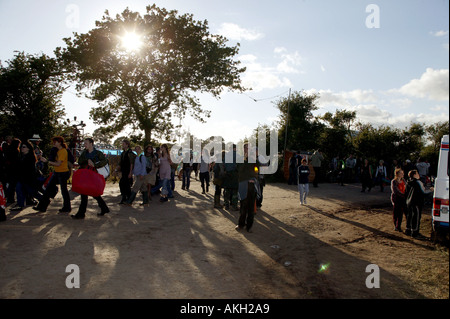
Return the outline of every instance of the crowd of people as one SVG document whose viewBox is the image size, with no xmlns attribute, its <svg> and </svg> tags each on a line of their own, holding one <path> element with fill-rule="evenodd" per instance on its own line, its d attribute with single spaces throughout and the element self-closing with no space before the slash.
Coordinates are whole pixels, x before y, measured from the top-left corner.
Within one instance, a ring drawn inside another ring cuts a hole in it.
<svg viewBox="0 0 450 319">
<path fill-rule="evenodd" d="M 240 211 L 236 229 L 251 232 L 256 207 L 261 207 L 264 182 L 264 176 L 259 173 L 259 160 L 255 163 L 249 162 L 249 153 L 248 144 L 244 145 L 243 159 L 237 160 L 236 145 L 226 152 L 222 151 L 222 161 L 215 163 L 206 148 L 199 157 L 199 161 L 194 162 L 192 151 L 188 161 L 181 163 L 173 163 L 167 144 L 163 144 L 154 149 L 152 145 L 147 145 L 144 149 L 137 144 L 132 151 L 130 140 L 124 139 L 122 143 L 122 151 L 119 164 L 114 173 L 120 176 L 119 185 L 121 200 L 118 204 L 131 206 L 140 192 L 142 196 L 142 205 L 148 205 L 154 195 L 160 195 L 159 201 L 163 203 L 174 197 L 175 177 L 177 171 L 182 183 L 182 191 L 189 191 L 191 174 L 194 170 L 195 178 L 199 174 L 203 194 L 209 193 L 211 179 L 215 187 L 214 198 L 214 207 Z M 68 188 L 68 184 L 74 165 L 78 165 L 78 169 L 88 169 L 97 170 L 107 165 L 108 161 L 103 153 L 95 148 L 94 140 L 88 137 L 84 141 L 84 150 L 76 159 L 61 136 L 54 136 L 52 140 L 52 148 L 48 157 L 45 157 L 39 146 L 40 137 L 24 141 L 9 136 L 0 146 L 0 184 L 4 190 L 5 206 L 10 206 L 10 211 L 18 212 L 28 206 L 39 212 L 45 212 L 59 190 L 63 199 L 63 206 L 59 209 L 59 213 L 69 213 L 73 210 Z M 70 216 L 74 219 L 85 219 L 89 195 L 81 195 L 81 201 L 76 213 Z M 108 205 L 101 196 L 94 196 L 101 211 L 97 215 L 102 216 L 110 212 Z M 224 205 L 221 205 L 222 193 Z M 252 150 L 257 153 L 257 149 Z"/>
<path fill-rule="evenodd" d="M 422 211 L 427 198 L 433 191 L 432 187 L 427 190 L 426 185 L 430 184 L 430 164 L 419 157 L 415 165 L 409 160 L 401 161 L 393 160 L 390 166 L 386 166 L 384 160 L 379 160 L 378 165 L 373 168 L 368 159 L 356 158 L 352 153 L 345 159 L 340 159 L 338 155 L 331 160 L 328 177 L 333 176 L 339 184 L 361 182 L 361 192 L 370 192 L 374 186 L 378 186 L 381 193 L 389 185 L 391 193 L 391 202 L 393 206 L 393 222 L 395 231 L 402 231 L 403 216 L 405 216 L 406 222 L 405 234 L 415 237 L 421 236 L 419 231 Z M 298 153 L 294 153 L 290 160 L 288 184 L 297 184 L 300 195 L 300 205 L 306 204 L 306 198 L 309 192 L 309 176 L 311 172 L 309 165 L 313 168 L 315 175 L 312 181 L 314 187 L 318 187 L 318 183 L 323 176 L 321 166 L 324 159 L 321 150 L 317 150 L 311 154 L 302 155 Z"/>
<path fill-rule="evenodd" d="M 136 145 L 132 150 L 130 141 L 126 139 L 122 141 L 122 151 L 119 164 L 114 173 L 120 176 L 119 186 L 121 197 L 120 205 L 132 205 L 138 194 L 142 194 L 142 205 L 148 206 L 153 196 L 160 195 L 159 201 L 163 203 L 174 197 L 175 181 L 176 174 L 182 182 L 182 191 L 189 191 L 192 171 L 197 179 L 199 171 L 202 194 L 209 193 L 211 180 L 214 185 L 214 208 L 240 211 L 236 230 L 245 229 L 251 231 L 255 212 L 257 208 L 262 206 L 263 192 L 265 184 L 264 175 L 260 174 L 260 162 L 253 163 L 249 162 L 249 152 L 254 152 L 254 158 L 258 159 L 257 148 L 249 150 L 248 143 L 244 145 L 243 159 L 237 159 L 236 145 L 227 151 L 222 152 L 222 161 L 215 162 L 206 148 L 201 154 L 190 153 L 183 157 L 187 161 L 180 163 L 173 163 L 167 143 L 155 148 L 151 145 L 143 147 Z M 0 180 L 5 200 L 2 206 L 11 205 L 10 211 L 20 211 L 27 206 L 32 206 L 35 211 L 45 212 L 58 191 L 58 184 L 64 202 L 58 212 L 67 213 L 73 211 L 68 189 L 68 183 L 75 163 L 82 169 L 90 168 L 96 170 L 107 165 L 108 161 L 103 153 L 96 149 L 92 138 L 85 138 L 83 151 L 76 160 L 62 137 L 56 136 L 51 139 L 53 145 L 47 158 L 39 147 L 41 140 L 38 135 L 24 142 L 10 136 L 0 145 Z M 379 186 L 381 192 L 390 185 L 394 227 L 395 231 L 401 231 L 402 217 L 406 217 L 406 233 L 416 237 L 419 233 L 421 214 L 425 199 L 432 190 L 426 190 L 425 186 L 429 179 L 429 164 L 420 159 L 413 165 L 408 159 L 403 162 L 393 161 L 389 168 L 381 159 L 374 168 L 368 160 L 349 155 L 346 159 L 333 158 L 330 163 L 330 171 L 339 184 L 361 182 L 361 192 L 371 191 L 374 186 Z M 324 157 L 319 149 L 305 156 L 295 152 L 289 162 L 290 173 L 288 184 L 297 184 L 301 205 L 306 205 L 310 181 L 315 188 L 321 183 L 325 173 L 322 169 Z M 70 216 L 75 219 L 84 219 L 88 202 L 88 195 L 81 195 L 81 201 L 76 213 Z M 110 212 L 108 205 L 101 196 L 94 196 L 100 209 L 99 217 Z M 314 179 L 310 180 L 311 168 L 314 172 Z"/>
</svg>

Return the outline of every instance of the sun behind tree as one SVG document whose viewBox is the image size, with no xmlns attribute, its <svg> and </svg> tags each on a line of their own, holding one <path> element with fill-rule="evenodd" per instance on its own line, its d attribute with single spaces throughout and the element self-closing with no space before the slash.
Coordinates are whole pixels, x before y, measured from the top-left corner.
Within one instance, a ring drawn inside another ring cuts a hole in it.
<svg viewBox="0 0 450 319">
<path fill-rule="evenodd" d="M 139 51 L 143 44 L 141 36 L 134 32 L 125 32 L 124 36 L 120 36 L 122 46 L 126 51 L 130 52 L 134 52 Z"/>
<path fill-rule="evenodd" d="M 117 134 L 129 127 L 145 134 L 145 140 L 150 141 L 154 138 L 168 138 L 174 127 L 171 120 L 173 116 L 183 119 L 187 114 L 204 123 L 210 112 L 203 108 L 196 93 L 209 93 L 218 99 L 224 89 L 243 92 L 240 76 L 245 70 L 236 58 L 240 44 L 230 47 L 226 45 L 227 39 L 220 35 L 210 34 L 207 21 L 195 21 L 192 14 L 178 15 L 178 11 L 168 11 L 153 5 L 146 8 L 147 12 L 144 16 L 127 9 L 114 18 L 106 11 L 101 21 L 96 21 L 96 27 L 85 34 L 74 33 L 73 38 L 64 38 L 67 48 L 56 48 L 55 53 L 65 70 L 76 83 L 77 90 L 87 92 L 89 97 L 99 104 L 91 110 L 90 114 L 95 124 L 102 126 L 106 133 Z"/>
</svg>

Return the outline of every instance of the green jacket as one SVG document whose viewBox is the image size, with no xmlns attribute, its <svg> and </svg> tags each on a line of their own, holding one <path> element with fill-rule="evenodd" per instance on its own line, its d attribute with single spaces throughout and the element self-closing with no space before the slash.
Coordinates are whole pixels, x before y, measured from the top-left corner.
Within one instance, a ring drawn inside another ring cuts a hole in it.
<svg viewBox="0 0 450 319">
<path fill-rule="evenodd" d="M 103 153 L 103 152 L 94 149 L 93 152 L 89 153 L 85 150 L 82 152 L 78 159 L 78 163 L 80 166 L 80 168 L 86 168 L 88 165 L 88 160 L 90 159 L 94 162 L 95 168 L 99 168 L 104 166 L 109 163 L 108 162 L 108 161 Z"/>
</svg>

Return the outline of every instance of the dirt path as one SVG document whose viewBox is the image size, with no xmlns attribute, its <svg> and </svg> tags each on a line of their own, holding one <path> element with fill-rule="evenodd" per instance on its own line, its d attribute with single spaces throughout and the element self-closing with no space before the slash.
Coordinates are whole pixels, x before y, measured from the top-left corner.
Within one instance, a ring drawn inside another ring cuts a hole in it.
<svg viewBox="0 0 450 319">
<path fill-rule="evenodd" d="M 234 228 L 239 212 L 212 209 L 212 194 L 201 195 L 199 182 L 193 181 L 189 192 L 181 191 L 178 182 L 174 199 L 162 205 L 155 196 L 149 207 L 139 207 L 140 197 L 132 207 L 120 206 L 118 185 L 108 184 L 104 197 L 112 212 L 104 217 L 98 217 L 95 200 L 90 198 L 86 220 L 73 220 L 66 214 L 57 214 L 62 202 L 59 194 L 46 213 L 35 213 L 30 207 L 19 213 L 8 213 L 8 220 L 0 224 L 0 298 L 185 298 L 189 299 L 258 298 L 306 299 L 327 298 L 449 298 L 449 269 L 448 248 L 433 245 L 430 241 L 413 239 L 393 230 L 388 192 L 361 193 L 358 185 L 321 184 L 319 188 L 312 188 L 307 206 L 300 207 L 296 187 L 283 184 L 268 185 L 264 190 L 263 208 L 256 215 L 253 233 L 237 232 Z M 80 289 L 66 288 L 66 267 L 75 263 L 80 269 Z M 380 268 L 380 288 L 367 289 L 366 280 L 369 275 L 365 267 L 374 263 Z M 429 217 L 426 211 L 423 220 L 423 234 L 429 234 Z M 72 202 L 74 210 L 78 207 L 80 199 L 75 196 Z"/>
</svg>

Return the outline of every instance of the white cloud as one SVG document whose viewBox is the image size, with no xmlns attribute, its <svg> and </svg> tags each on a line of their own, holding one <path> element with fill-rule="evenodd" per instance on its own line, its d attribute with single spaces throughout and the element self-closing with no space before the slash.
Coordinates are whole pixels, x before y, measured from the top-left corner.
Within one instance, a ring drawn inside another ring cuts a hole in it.
<svg viewBox="0 0 450 319">
<path fill-rule="evenodd" d="M 375 95 L 372 90 L 366 90 L 356 89 L 351 91 L 345 92 L 341 92 L 340 94 L 346 99 L 351 99 L 353 100 L 357 103 L 362 103 L 373 102 L 377 101 L 377 97 Z"/>
<path fill-rule="evenodd" d="M 264 34 L 259 32 L 255 30 L 246 29 L 241 27 L 236 24 L 232 23 L 223 23 L 220 28 L 219 27 L 218 33 L 226 37 L 231 40 L 241 41 L 242 40 L 252 41 L 260 39 L 264 37 Z"/>
<path fill-rule="evenodd" d="M 449 101 L 449 69 L 445 69 L 435 70 L 431 68 L 427 68 L 426 70 L 419 79 L 413 79 L 408 83 L 404 85 L 399 89 L 394 89 L 389 92 L 398 92 L 405 95 L 410 96 L 422 98 L 428 98 L 433 100 L 442 101 Z"/>
<path fill-rule="evenodd" d="M 319 104 L 324 107 L 329 106 L 345 107 L 349 107 L 356 104 L 366 103 L 370 102 L 372 103 L 378 101 L 377 97 L 372 90 L 366 90 L 356 89 L 351 91 L 333 92 L 330 90 L 321 90 L 312 89 L 304 91 L 309 94 L 318 93 L 320 96 L 319 100 Z"/>
<path fill-rule="evenodd" d="M 430 107 L 430 110 L 435 111 L 448 111 L 448 105 L 437 105 L 433 107 Z"/>
<path fill-rule="evenodd" d="M 449 33 L 448 29 L 447 31 L 443 30 L 442 30 L 435 32 L 431 32 L 432 35 L 436 37 L 440 37 L 445 36 L 449 34 Z"/>
<path fill-rule="evenodd" d="M 293 53 L 286 53 L 288 52 L 286 48 L 280 47 L 278 47 L 274 49 L 274 51 L 282 60 L 277 66 L 277 71 L 281 73 L 291 73 L 295 74 L 300 73 L 300 71 L 297 67 L 301 66 L 302 62 L 302 58 L 298 52 L 297 51 Z"/>
<path fill-rule="evenodd" d="M 273 51 L 278 54 L 278 57 L 281 61 L 276 64 L 276 66 L 269 66 L 261 64 L 256 56 L 251 54 L 244 55 L 240 57 L 240 61 L 247 69 L 245 73 L 242 77 L 242 83 L 244 87 L 251 88 L 256 92 L 259 92 L 265 89 L 272 89 L 286 87 L 292 87 L 292 83 L 289 78 L 284 75 L 291 74 L 297 74 L 302 72 L 297 68 L 301 63 L 301 58 L 298 52 L 290 53 L 284 48 L 277 48 Z"/>
<path fill-rule="evenodd" d="M 291 81 L 285 77 L 280 77 L 269 70 L 260 69 L 262 71 L 250 71 L 246 72 L 242 78 L 242 82 L 245 87 L 252 88 L 254 92 L 259 92 L 265 89 L 271 89 L 283 87 L 291 87 L 292 85 Z"/>
<path fill-rule="evenodd" d="M 327 70 L 325 68 L 322 64 L 321 66 L 321 71 L 324 72 Z"/>
</svg>

